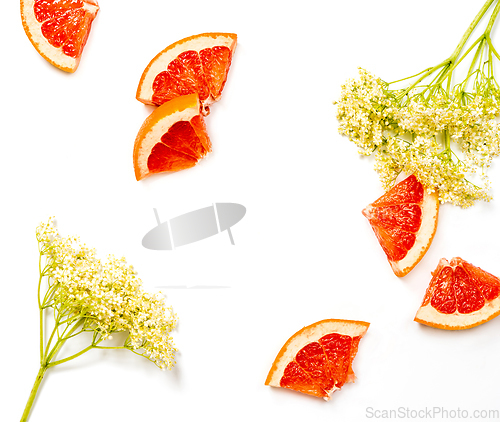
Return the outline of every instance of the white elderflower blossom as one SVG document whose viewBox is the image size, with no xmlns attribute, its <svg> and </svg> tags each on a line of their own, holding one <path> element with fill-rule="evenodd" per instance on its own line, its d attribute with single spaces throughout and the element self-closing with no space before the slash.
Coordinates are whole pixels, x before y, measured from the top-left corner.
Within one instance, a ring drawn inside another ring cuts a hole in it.
<svg viewBox="0 0 500 422">
<path fill-rule="evenodd" d="M 362 154 L 369 155 L 373 152 L 374 148 L 383 143 L 383 129 L 390 125 L 389 114 L 387 108 L 391 103 L 386 97 L 381 81 L 365 70 L 360 68 L 359 71 L 361 77 L 357 80 L 352 79 L 347 81 L 342 87 L 341 97 L 337 103 L 337 117 L 340 122 L 339 132 L 351 138 L 350 139 L 358 145 Z"/>
<path fill-rule="evenodd" d="M 392 83 L 385 82 L 363 69 L 359 69 L 359 79 L 349 80 L 342 86 L 340 98 L 336 103 L 339 132 L 357 145 L 361 154 L 375 156 L 375 167 L 385 189 L 392 187 L 399 173 L 415 174 L 430 191 L 438 191 L 441 202 L 449 202 L 464 207 L 472 206 L 477 200 L 490 200 L 490 183 L 486 173 L 494 157 L 500 156 L 500 125 L 496 118 L 500 116 L 500 89 L 493 76 L 493 60 L 500 57 L 491 43 L 490 32 L 500 8 L 500 2 L 496 6 L 485 32 L 473 43 L 476 48 L 466 79 L 452 87 L 450 83 L 456 66 L 473 50 L 472 46 L 462 57 L 461 51 L 471 33 L 493 2 L 488 1 L 465 34 L 452 56 L 435 67 L 429 68 L 418 74 Z M 399 83 L 406 80 L 411 82 L 408 87 L 400 89 L 388 89 L 391 84 Z M 472 87 L 472 91 L 467 91 L 468 86 Z"/>
<path fill-rule="evenodd" d="M 45 257 L 47 263 L 44 274 L 48 278 L 49 288 L 43 307 L 53 307 L 57 317 L 74 319 L 75 324 L 81 324 L 82 331 L 94 331 L 94 339 L 91 346 L 97 348 L 100 342 L 110 337 L 113 332 L 127 331 L 129 335 L 123 347 L 145 356 L 161 368 L 173 368 L 175 348 L 169 333 L 175 328 L 176 318 L 171 308 L 167 307 L 163 296 L 159 293 L 152 295 L 142 290 L 142 281 L 137 277 L 133 267 L 127 264 L 125 259 L 111 256 L 103 263 L 96 256 L 95 250 L 80 244 L 78 238 L 72 237 L 63 238 L 59 236 L 51 220 L 40 225 L 37 230 L 37 237 L 40 245 L 41 255 Z"/>
<path fill-rule="evenodd" d="M 38 301 L 40 313 L 40 369 L 21 420 L 26 421 L 40 384 L 46 371 L 50 368 L 71 360 L 93 349 L 127 349 L 150 360 L 162 369 L 171 369 L 175 363 L 174 359 L 176 350 L 170 335 L 176 324 L 176 316 L 166 304 L 162 293 L 149 294 L 143 290 L 141 281 L 132 267 L 126 263 L 125 259 L 111 256 L 103 263 L 97 258 L 95 250 L 81 244 L 77 237 L 60 237 L 53 223 L 53 218 L 46 223 L 40 224 L 36 231 L 40 254 L 40 275 L 38 287 Z M 66 341 L 82 333 L 91 333 L 91 340 L 89 345 L 73 355 L 58 359 L 57 354 Z M 114 332 L 125 332 L 129 335 L 121 346 L 102 345 L 103 340 L 111 340 Z M 53 329 L 46 332 L 48 325 L 45 320 L 45 314 L 48 309 L 53 317 Z M 46 292 L 42 291 L 42 280 L 47 280 Z"/>
<path fill-rule="evenodd" d="M 441 96 L 430 102 L 423 102 L 419 94 L 415 94 L 403 105 L 395 101 L 396 93 L 388 90 L 386 84 L 365 71 L 361 70 L 359 80 L 346 83 L 343 88 L 340 100 L 336 103 L 338 108 L 339 132 L 349 137 L 359 148 L 361 154 L 368 155 L 375 153 L 375 169 L 378 173 L 385 189 L 390 189 L 399 173 L 415 174 L 423 184 L 432 191 L 438 190 L 441 202 L 449 202 L 464 207 L 470 206 L 477 200 L 490 200 L 489 185 L 485 170 L 490 166 L 492 159 L 500 154 L 500 125 L 494 118 L 500 114 L 498 103 L 487 102 L 481 94 L 476 94 L 472 101 L 464 107 L 452 99 L 446 99 Z M 472 183 L 468 178 L 480 169 L 482 187 Z"/>
</svg>

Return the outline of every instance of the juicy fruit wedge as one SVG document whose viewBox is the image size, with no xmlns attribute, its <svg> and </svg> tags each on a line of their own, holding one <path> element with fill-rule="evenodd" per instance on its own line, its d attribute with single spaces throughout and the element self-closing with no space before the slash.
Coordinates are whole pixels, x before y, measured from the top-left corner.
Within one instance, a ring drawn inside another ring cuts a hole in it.
<svg viewBox="0 0 500 422">
<path fill-rule="evenodd" d="M 376 236 L 386 255 L 394 273 L 400 277 L 405 276 L 416 266 L 426 253 L 433 239 L 437 227 L 439 206 L 438 193 L 429 194 L 413 174 L 403 180 L 362 211 L 363 215 L 367 218 Z"/>
<path fill-rule="evenodd" d="M 91 25 L 99 9 L 97 2 L 93 0 L 21 0 L 21 14 L 23 26 L 28 37 L 38 52 L 48 61 L 55 66 L 67 72 L 74 72 L 78 67 L 82 53 L 91 29 Z"/>
<path fill-rule="evenodd" d="M 267 377 L 265 384 L 270 386 L 286 388 L 329 400 L 332 393 L 340 388 L 347 382 L 354 382 L 355 378 L 352 368 L 352 363 L 358 349 L 359 342 L 369 327 L 368 322 L 331 319 L 326 319 L 305 327 L 293 335 L 282 347 L 275 360 Z"/>
<path fill-rule="evenodd" d="M 136 179 L 140 180 L 155 173 L 177 171 L 192 167 L 211 150 L 211 143 L 206 131 L 204 120 L 200 113 L 200 105 L 197 93 L 185 96 L 178 97 L 157 108 L 153 112 L 144 122 L 137 135 L 134 147 L 133 158 Z"/>
<path fill-rule="evenodd" d="M 219 100 L 226 81 L 237 39 L 236 34 L 226 33 L 204 33 L 179 40 L 166 48 L 153 58 L 142 74 L 137 91 L 136 98 L 143 103 L 151 105 L 160 105 L 176 97 L 193 93 L 198 93 L 204 115 L 209 114 L 209 105 Z"/>
<path fill-rule="evenodd" d="M 457 330 L 470 328 L 486 322 L 500 314 L 500 279 L 460 258 L 456 257 L 449 262 L 444 258 L 440 260 L 425 294 L 423 302 L 415 317 L 415 321 L 430 326 L 450 330 Z"/>
</svg>

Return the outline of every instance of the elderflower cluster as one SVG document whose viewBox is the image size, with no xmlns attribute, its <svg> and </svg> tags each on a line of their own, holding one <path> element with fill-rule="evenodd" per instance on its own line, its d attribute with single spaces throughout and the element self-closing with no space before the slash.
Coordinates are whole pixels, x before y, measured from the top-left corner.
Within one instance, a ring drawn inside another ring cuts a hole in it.
<svg viewBox="0 0 500 422">
<path fill-rule="evenodd" d="M 382 83 L 366 70 L 359 68 L 360 79 L 349 79 L 346 83 L 342 85 L 341 96 L 337 104 L 337 117 L 339 120 L 339 132 L 349 137 L 359 148 L 360 153 L 366 155 L 370 155 L 376 147 L 383 143 L 383 129 L 389 125 L 387 107 L 390 107 L 391 101 L 386 97 Z"/>
<path fill-rule="evenodd" d="M 84 330 L 94 332 L 94 344 L 111 337 L 114 332 L 128 331 L 128 337 L 123 347 L 146 357 L 163 369 L 173 367 L 175 350 L 170 333 L 176 326 L 176 317 L 171 308 L 166 306 L 164 298 L 160 293 L 150 294 L 142 290 L 142 283 L 131 266 L 127 264 L 124 258 L 118 259 L 111 255 L 106 262 L 101 262 L 96 256 L 96 251 L 80 244 L 77 237 L 60 237 L 51 219 L 48 223 L 43 223 L 36 229 L 41 255 L 45 257 L 47 263 L 44 272 L 49 281 L 48 293 L 52 295 L 50 306 L 54 308 L 56 315 L 68 318 L 81 318 Z"/>
<path fill-rule="evenodd" d="M 399 108 L 392 107 L 390 111 L 394 114 L 400 128 L 407 132 L 433 139 L 438 133 L 447 130 L 451 139 L 455 142 L 463 156 L 463 160 L 467 169 L 474 173 L 476 167 L 488 167 L 491 163 L 492 158 L 500 154 L 500 138 L 499 125 L 494 119 L 500 112 L 497 102 L 486 101 L 482 96 L 476 95 L 470 103 L 464 106 L 443 97 L 432 106 L 428 106 L 416 99 L 411 100 L 407 106 Z"/>
<path fill-rule="evenodd" d="M 339 121 L 339 132 L 347 137 L 357 145 L 361 154 L 375 156 L 375 168 L 385 188 L 390 188 L 400 173 L 415 174 L 430 191 L 438 191 L 441 202 L 449 202 L 467 208 L 478 200 L 490 200 L 490 185 L 486 172 L 493 158 L 500 155 L 500 125 L 495 119 L 500 113 L 500 105 L 494 96 L 477 93 L 454 97 L 439 94 L 429 99 L 416 92 L 398 97 L 399 91 L 390 91 L 387 84 L 361 68 L 359 79 L 349 81 L 343 85 L 340 99 L 337 103 L 337 117 Z"/>
</svg>

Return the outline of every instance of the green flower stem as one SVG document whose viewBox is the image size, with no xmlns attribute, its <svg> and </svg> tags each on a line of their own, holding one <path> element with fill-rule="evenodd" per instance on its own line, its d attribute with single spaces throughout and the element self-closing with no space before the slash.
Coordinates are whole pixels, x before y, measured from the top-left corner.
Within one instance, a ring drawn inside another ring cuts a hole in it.
<svg viewBox="0 0 500 422">
<path fill-rule="evenodd" d="M 468 71 L 466 81 L 474 72 L 475 66 L 481 56 L 482 58 L 483 51 L 485 47 L 486 37 L 484 36 L 479 38 L 478 38 L 471 48 L 473 47 L 479 42 L 480 45 L 477 49 Z M 464 58 L 468 53 L 468 52 L 464 54 Z"/>
<path fill-rule="evenodd" d="M 45 352 L 43 356 L 43 361 L 42 363 L 46 362 L 50 360 L 49 353 L 50 347 L 55 334 L 58 332 L 59 322 L 56 318 L 56 324 L 47 342 Z M 59 339 L 56 343 L 56 347 L 59 342 Z M 43 334 L 43 332 L 41 335 L 42 338 Z"/>
<path fill-rule="evenodd" d="M 38 302 L 39 308 L 42 308 L 42 304 L 40 300 L 41 285 L 43 277 L 41 266 L 42 255 L 40 252 L 39 263 L 39 273 L 40 273 L 38 285 Z"/>
<path fill-rule="evenodd" d="M 41 349 L 41 365 L 34 384 L 21 419 L 21 422 L 27 421 L 31 409 L 39 387 L 47 369 L 49 368 L 74 359 L 92 349 L 98 347 L 94 343 L 77 353 L 64 359 L 53 362 L 49 362 L 57 353 L 67 339 L 71 337 L 73 333 L 81 324 L 83 320 L 78 321 L 71 329 L 66 337 L 59 338 L 51 351 L 47 348 L 47 350 L 44 354 L 43 341 L 43 320 L 41 315 L 41 329 L 40 333 Z M 57 333 L 58 326 L 56 325 L 52 334 Z M 42 308 L 39 312 L 43 312 Z M 100 339 L 97 344 L 101 341 Z"/>
<path fill-rule="evenodd" d="M 41 308 L 45 308 L 52 306 L 49 304 L 52 299 L 54 294 L 57 289 L 57 285 L 54 285 L 50 286 L 45 294 L 44 298 L 41 304 Z"/>
<path fill-rule="evenodd" d="M 497 58 L 498 59 L 500 60 L 500 56 L 499 54 L 494 47 L 489 34 L 487 34 L 486 37 L 487 42 L 491 52 L 493 52 Z"/>
<path fill-rule="evenodd" d="M 48 365 L 55 356 L 65 342 L 76 330 L 83 322 L 83 319 L 80 319 L 71 329 L 68 333 L 66 338 L 64 336 L 66 329 L 64 332 L 62 337 L 59 337 L 56 343 L 53 348 L 49 353 L 47 348 L 47 356 L 45 357 L 45 361 L 44 363 Z M 53 330 L 57 330 L 58 326 L 56 326 Z"/>
<path fill-rule="evenodd" d="M 450 135 L 448 130 L 446 130 L 444 131 L 445 139 L 445 145 L 444 145 L 447 156 L 448 154 L 449 159 L 451 159 L 451 152 L 452 152 L 451 148 L 451 144 Z"/>
<path fill-rule="evenodd" d="M 388 85 L 398 83 L 406 80 L 411 79 L 422 74 L 436 68 L 430 67 L 414 75 L 403 78 L 392 82 L 388 83 Z"/>
<path fill-rule="evenodd" d="M 451 74 L 454 70 L 468 55 L 478 43 L 482 43 L 484 39 L 484 34 L 476 40 L 461 57 L 460 60 L 455 61 L 453 65 L 449 70 L 449 74 L 447 76 L 449 80 L 448 83 L 450 83 L 451 75 Z M 482 46 L 480 46 L 477 51 L 471 65 L 472 69 L 474 64 L 478 56 L 480 55 Z"/>
<path fill-rule="evenodd" d="M 500 3 L 498 3 L 495 7 L 491 17 L 488 23 L 487 27 L 485 31 L 485 34 L 490 34 L 493 27 L 495 21 L 500 11 Z"/>
<path fill-rule="evenodd" d="M 94 348 L 111 349 L 116 349 L 124 347 L 102 347 L 92 344 L 79 352 L 73 355 L 63 359 L 53 362 L 46 362 L 42 364 L 36 378 L 24 411 L 21 420 L 21 422 L 27 421 L 30 411 L 37 393 L 39 387 L 44 376 L 46 371 L 51 367 L 64 363 L 74 359 L 82 355 L 88 351 Z M 58 341 L 55 346 L 51 353 L 49 354 L 49 358 L 53 357 L 64 343 L 67 339 L 62 339 L 62 341 Z"/>
<path fill-rule="evenodd" d="M 67 362 L 76 358 L 80 356 L 95 347 L 92 343 L 91 345 L 90 345 L 79 352 L 66 358 L 58 360 L 53 362 L 47 363 L 47 368 L 48 368 Z M 64 341 L 60 344 L 64 343 Z"/>
<path fill-rule="evenodd" d="M 403 98 L 421 82 L 436 71 L 437 70 L 445 66 L 449 65 L 450 61 L 448 59 L 437 65 L 432 68 L 430 68 L 418 79 L 411 85 L 403 91 L 399 98 Z M 390 85 L 391 83 L 387 84 Z"/>
<path fill-rule="evenodd" d="M 448 81 L 448 89 L 451 83 L 451 75 L 454 70 L 478 43 L 481 43 L 476 54 L 476 56 L 481 52 L 484 47 L 484 41 L 486 40 L 490 49 L 494 51 L 496 56 L 500 59 L 500 57 L 494 48 L 490 39 L 490 35 L 492 28 L 500 10 L 500 2 L 497 2 L 488 23 L 486 30 L 472 45 L 463 55 L 460 60 L 456 61 L 462 49 L 475 28 L 493 2 L 489 0 L 483 7 L 467 30 L 459 44 L 450 58 L 452 65 L 449 70 Z M 476 57 L 473 60 L 473 64 L 475 63 Z"/>
<path fill-rule="evenodd" d="M 128 349 L 127 347 L 123 346 L 100 346 L 94 345 L 93 348 L 98 349 Z"/>
<path fill-rule="evenodd" d="M 452 54 L 450 58 L 450 62 L 454 62 L 459 55 L 464 46 L 477 25 L 481 20 L 486 12 L 490 7 L 496 0 L 488 0 L 483 6 L 473 21 L 469 26 L 463 36 L 461 40 Z M 491 24 L 491 28 L 493 26 L 494 18 Z M 498 3 L 495 9 L 500 5 L 500 3 Z"/>
<path fill-rule="evenodd" d="M 500 10 L 500 1 L 496 5 L 494 11 L 490 19 L 486 32 L 475 42 L 473 46 L 469 48 L 462 58 L 457 62 L 457 60 L 462 50 L 476 27 L 492 4 L 497 0 L 488 0 L 483 6 L 465 32 L 457 46 L 449 58 L 435 66 L 428 68 L 414 76 L 421 75 L 416 81 L 403 91 L 400 97 L 401 99 L 406 95 L 420 83 L 429 76 L 439 69 L 444 68 L 439 74 L 437 81 L 437 83 L 441 83 L 448 78 L 448 84 L 447 88 L 449 92 L 451 84 L 451 74 L 456 67 L 480 40 L 485 38 L 489 39 L 489 34 L 496 18 Z M 389 83 L 388 85 L 407 79 L 411 79 L 411 77 Z"/>
<path fill-rule="evenodd" d="M 41 266 L 42 254 L 40 251 L 39 264 L 39 271 L 40 275 L 38 285 L 38 295 L 39 315 L 39 319 L 40 341 L 40 363 L 42 363 L 44 354 L 44 345 L 43 322 L 43 310 L 42 305 L 40 301 L 40 297 L 41 283 L 43 278 Z"/>
<path fill-rule="evenodd" d="M 426 91 L 429 91 L 429 96 L 435 95 L 434 94 L 436 90 L 436 89 L 440 88 L 442 81 L 446 74 L 448 74 L 450 64 L 448 62 L 435 77 L 431 82 L 421 93 L 422 97 Z"/>
<path fill-rule="evenodd" d="M 489 21 L 486 29 L 484 35 L 489 47 L 490 51 L 490 57 L 492 52 L 500 61 L 500 56 L 499 54 L 494 47 L 490 37 L 491 31 L 493 27 L 495 21 L 497 17 L 500 12 L 500 1 L 496 6 Z M 491 57 L 490 59 L 490 64 L 491 62 Z"/>
<path fill-rule="evenodd" d="M 21 422 L 23 422 L 27 421 L 30 412 L 39 387 L 42 380 L 47 369 L 47 366 L 42 365 L 38 373 L 36 378 L 24 411 L 21 420 Z"/>
<path fill-rule="evenodd" d="M 39 319 L 40 339 L 40 361 L 41 365 L 44 357 L 44 343 L 43 324 L 43 312 L 44 312 L 42 308 L 40 308 L 39 311 Z"/>
</svg>

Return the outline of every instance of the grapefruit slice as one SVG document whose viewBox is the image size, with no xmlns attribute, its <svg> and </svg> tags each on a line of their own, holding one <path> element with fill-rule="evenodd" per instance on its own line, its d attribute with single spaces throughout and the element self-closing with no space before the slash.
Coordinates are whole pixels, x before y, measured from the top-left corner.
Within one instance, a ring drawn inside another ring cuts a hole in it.
<svg viewBox="0 0 500 422">
<path fill-rule="evenodd" d="M 363 215 L 367 218 L 378 240 L 385 253 L 394 273 L 401 278 L 410 272 L 424 256 L 430 246 L 437 228 L 439 205 L 438 193 L 429 193 L 413 174 L 399 183 L 362 211 Z"/>
<path fill-rule="evenodd" d="M 193 93 L 198 93 L 204 115 L 209 114 L 209 105 L 219 100 L 226 81 L 232 58 L 236 45 L 237 38 L 236 34 L 228 33 L 204 33 L 185 38 L 167 47 L 154 57 L 142 74 L 137 91 L 136 98 L 143 103 L 150 105 L 160 105 L 176 97 Z"/>
<path fill-rule="evenodd" d="M 283 387 L 328 400 L 333 392 L 339 389 L 347 382 L 354 382 L 355 378 L 352 368 L 352 363 L 358 349 L 359 342 L 369 327 L 368 322 L 331 319 L 326 319 L 303 328 L 288 339 L 278 354 L 268 374 L 265 384 L 275 387 Z"/>
<path fill-rule="evenodd" d="M 455 257 L 449 262 L 443 258 L 439 262 L 424 296 L 423 302 L 416 315 L 415 321 L 433 327 L 450 330 L 457 330 L 470 328 L 484 323 L 500 314 L 500 279 L 493 275 L 465 261 L 459 257 Z"/>
<path fill-rule="evenodd" d="M 203 117 L 200 113 L 200 103 L 196 93 L 176 98 L 155 109 L 145 121 L 139 131 L 134 144 L 133 159 L 136 179 L 140 180 L 155 173 L 166 172 L 173 172 L 192 167 L 211 150 L 211 143 L 206 131 L 206 127 Z"/>
<path fill-rule="evenodd" d="M 31 42 L 40 55 L 53 65 L 65 71 L 72 73 L 77 69 L 85 45 L 91 29 L 91 25 L 99 9 L 98 3 L 94 0 L 21 0 L 21 16 L 24 29 Z"/>
</svg>

